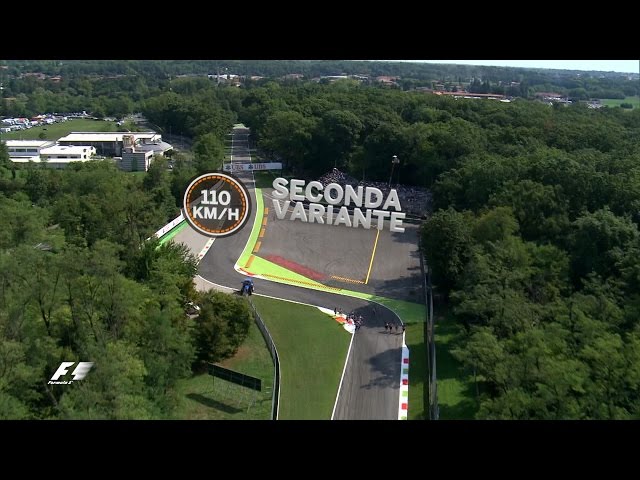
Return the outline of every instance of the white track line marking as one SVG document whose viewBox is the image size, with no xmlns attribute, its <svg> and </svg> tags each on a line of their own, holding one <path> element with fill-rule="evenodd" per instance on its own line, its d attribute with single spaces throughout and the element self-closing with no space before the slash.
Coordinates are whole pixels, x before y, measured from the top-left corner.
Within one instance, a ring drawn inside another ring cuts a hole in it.
<svg viewBox="0 0 640 480">
<path fill-rule="evenodd" d="M 340 395 L 340 393 L 344 378 L 346 371 L 347 366 L 355 334 L 352 334 L 351 340 L 349 346 L 344 365 L 340 382 L 336 396 L 336 400 L 335 400 L 333 409 L 332 411 L 331 420 L 334 420 L 334 417 Z"/>
</svg>

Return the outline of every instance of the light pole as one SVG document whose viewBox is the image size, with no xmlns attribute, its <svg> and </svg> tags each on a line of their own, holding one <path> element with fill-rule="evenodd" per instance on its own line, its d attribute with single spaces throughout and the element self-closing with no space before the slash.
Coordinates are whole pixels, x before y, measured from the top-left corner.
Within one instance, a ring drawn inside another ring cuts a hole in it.
<svg viewBox="0 0 640 480">
<path fill-rule="evenodd" d="M 393 155 L 391 162 L 391 172 L 388 185 L 390 188 L 392 179 L 393 171 L 395 165 L 400 163 L 400 161 L 396 155 Z"/>
</svg>

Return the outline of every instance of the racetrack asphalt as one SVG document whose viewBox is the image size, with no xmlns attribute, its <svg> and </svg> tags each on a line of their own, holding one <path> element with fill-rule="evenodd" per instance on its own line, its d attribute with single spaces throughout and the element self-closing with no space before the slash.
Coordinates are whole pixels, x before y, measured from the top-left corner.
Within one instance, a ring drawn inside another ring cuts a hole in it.
<svg viewBox="0 0 640 480">
<path fill-rule="evenodd" d="M 384 230 L 356 228 L 289 220 L 289 214 L 283 219 L 277 219 L 271 195 L 272 189 L 263 189 L 265 204 L 269 209 L 265 230 L 258 256 L 277 263 L 283 257 L 315 275 L 313 279 L 325 285 L 411 302 L 420 302 L 422 297 L 418 242 L 418 229 L 416 225 L 404 224 L 405 232 L 400 233 L 390 232 L 386 226 Z"/>
<path fill-rule="evenodd" d="M 400 324 L 398 316 L 387 308 L 377 303 L 342 295 L 278 283 L 254 278 L 255 293 L 324 307 L 362 315 L 365 323 L 355 334 L 334 414 L 334 419 L 398 419 L 402 337 L 401 328 L 388 334 L 384 328 L 385 323 Z M 249 238 L 256 211 L 253 207 L 251 217 L 244 228 L 232 236 L 215 239 L 210 249 L 199 264 L 199 276 L 218 285 L 238 290 L 244 276 L 233 269 Z M 234 128 L 232 158 L 233 163 L 250 161 L 250 153 L 246 133 Z M 174 241 L 186 243 L 196 255 L 204 246 L 209 238 L 188 227 L 175 236 Z M 283 235 L 294 240 L 283 244 L 278 251 L 276 235 L 267 247 L 273 249 L 273 254 L 295 256 L 306 243 L 283 231 Z M 384 282 L 394 281 L 385 277 L 385 266 L 380 267 L 374 262 L 371 273 L 373 293 L 385 295 Z M 368 266 L 375 232 L 369 230 L 349 229 L 366 238 L 368 258 L 357 267 Z M 235 174 L 248 187 L 254 206 L 256 203 L 253 176 L 251 172 L 239 172 Z M 318 234 L 317 241 L 326 245 L 332 237 L 327 237 L 328 226 L 312 225 L 323 229 L 324 237 Z M 276 221 L 282 224 L 275 227 L 297 228 L 296 222 Z M 312 250 L 304 252 L 303 260 L 310 255 L 320 258 L 320 251 Z M 386 258 L 387 270 L 395 268 L 393 258 Z M 406 288 L 399 288 L 401 298 L 409 300 Z M 356 285 L 334 284 L 342 288 L 357 290 Z M 392 235 L 388 231 L 384 242 L 393 241 Z M 412 278 L 400 281 L 407 285 L 414 282 Z M 384 245 L 379 239 L 378 250 Z M 413 243 L 407 239 L 408 246 Z M 332 227 L 338 229 L 348 227 Z"/>
</svg>

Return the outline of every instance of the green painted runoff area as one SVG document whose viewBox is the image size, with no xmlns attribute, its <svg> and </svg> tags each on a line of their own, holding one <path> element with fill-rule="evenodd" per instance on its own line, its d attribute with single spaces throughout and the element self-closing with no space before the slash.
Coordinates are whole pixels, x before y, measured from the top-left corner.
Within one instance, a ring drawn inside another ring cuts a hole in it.
<svg viewBox="0 0 640 480">
<path fill-rule="evenodd" d="M 256 205 L 256 213 L 250 236 L 240 257 L 236 263 L 243 268 L 249 258 L 257 240 L 259 234 L 260 228 L 264 213 L 264 204 L 261 189 L 255 187 Z"/>
<path fill-rule="evenodd" d="M 175 236 L 187 226 L 187 223 L 185 219 L 181 223 L 176 226 L 171 230 L 160 238 L 159 246 L 160 245 L 162 245 L 167 242 L 174 238 Z"/>
</svg>

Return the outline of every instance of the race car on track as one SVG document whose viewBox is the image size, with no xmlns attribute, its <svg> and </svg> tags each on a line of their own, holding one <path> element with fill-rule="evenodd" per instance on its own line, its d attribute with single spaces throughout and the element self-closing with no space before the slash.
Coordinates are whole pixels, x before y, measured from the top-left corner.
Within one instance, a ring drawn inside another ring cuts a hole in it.
<svg viewBox="0 0 640 480">
<path fill-rule="evenodd" d="M 248 278 L 243 281 L 242 286 L 240 292 L 241 295 L 252 295 L 254 290 L 254 285 L 252 280 Z"/>
</svg>

